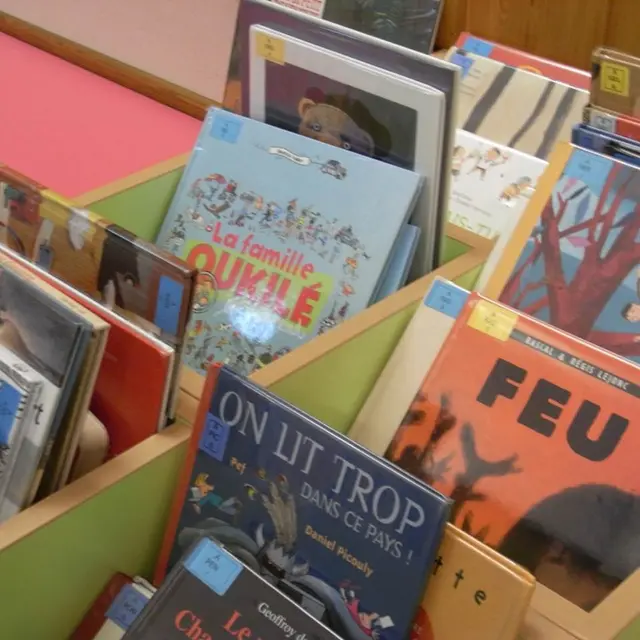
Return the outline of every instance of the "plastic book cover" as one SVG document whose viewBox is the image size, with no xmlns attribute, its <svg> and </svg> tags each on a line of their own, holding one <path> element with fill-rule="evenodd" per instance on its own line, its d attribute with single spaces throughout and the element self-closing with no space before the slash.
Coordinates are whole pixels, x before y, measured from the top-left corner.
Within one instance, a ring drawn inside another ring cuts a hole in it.
<svg viewBox="0 0 640 640">
<path fill-rule="evenodd" d="M 0 252 L 7 255 L 76 302 L 84 306 L 94 314 L 109 324 L 109 333 L 90 405 L 91 410 L 104 425 L 109 435 L 109 457 L 115 456 L 138 444 L 166 426 L 169 413 L 169 394 L 174 366 L 175 352 L 173 348 L 88 296 L 80 292 L 4 247 L 0 246 Z"/>
<path fill-rule="evenodd" d="M 640 243 L 637 238 L 639 226 L 640 172 L 635 167 L 580 148 L 563 145 L 554 156 L 540 183 L 529 208 L 524 214 L 483 293 L 508 305 L 635 362 L 640 362 L 640 297 L 639 284 Z"/>
<path fill-rule="evenodd" d="M 193 318 L 189 328 L 184 363 L 202 373 L 211 362 L 223 362 L 246 374 L 328 329 L 369 305 L 421 187 L 421 178 L 416 174 L 261 123 L 213 108 L 206 118 L 195 149 L 156 241 L 200 271 Z"/>
<path fill-rule="evenodd" d="M 458 127 L 505 146 L 545 160 L 558 142 L 571 140 L 571 127 L 582 119 L 582 112 L 589 99 L 589 93 L 523 70 L 454 47 L 447 53 L 447 59 L 461 67 L 462 75 L 457 121 Z"/>
<path fill-rule="evenodd" d="M 384 277 L 381 282 L 375 297 L 376 302 L 381 300 L 396 292 L 406 284 L 421 232 L 419 228 L 413 225 L 408 224 L 401 230 L 399 238 L 388 265 Z"/>
<path fill-rule="evenodd" d="M 365 69 L 372 67 L 380 71 L 378 86 L 385 88 L 384 73 L 442 93 L 444 100 L 444 120 L 440 161 L 444 163 L 435 182 L 426 189 L 427 195 L 437 186 L 437 208 L 435 254 L 434 259 L 438 259 L 439 244 L 446 218 L 446 208 L 449 190 L 449 164 L 453 145 L 459 76 L 459 70 L 455 64 L 387 42 L 281 6 L 267 0 L 244 0 L 240 7 L 233 55 L 229 73 L 227 105 L 234 103 L 234 108 L 245 115 L 250 115 L 250 98 L 252 77 L 250 48 L 252 39 L 252 28 L 260 25 L 289 35 L 312 46 L 360 63 Z M 335 97 L 340 97 L 340 92 L 350 95 L 346 88 L 352 86 L 360 91 L 351 92 L 362 104 L 362 110 L 347 108 L 336 124 L 340 131 L 345 128 L 366 132 L 374 141 L 379 138 L 384 143 L 384 119 L 377 123 L 366 116 L 372 109 L 372 101 L 366 94 L 376 95 L 375 85 L 362 86 L 364 72 L 359 74 L 355 69 L 348 79 L 342 79 L 342 88 Z M 418 247 L 414 271 L 416 276 L 423 275 L 434 267 L 427 250 L 433 239 L 432 234 L 424 234 Z M 275 38 L 273 63 L 282 57 L 286 62 L 287 46 L 283 41 Z M 416 148 L 421 154 L 433 143 L 430 139 L 423 139 Z M 349 67 L 342 60 L 334 65 L 334 72 L 339 74 Z M 406 116 L 394 118 L 391 123 L 394 134 Z M 320 93 L 311 96 L 297 95 L 296 102 L 304 96 L 318 104 Z M 388 104 L 385 108 L 389 113 L 403 110 L 399 106 Z M 395 145 L 406 146 L 405 142 L 398 140 Z M 327 105 L 340 109 L 340 103 Z M 299 84 L 291 94 L 299 93 Z M 314 81 L 320 73 L 308 78 Z M 378 106 L 378 119 L 382 112 Z"/>
<path fill-rule="evenodd" d="M 455 43 L 456 47 L 467 51 L 476 55 L 489 58 L 513 67 L 544 76 L 552 80 L 566 84 L 585 91 L 589 91 L 591 86 L 591 76 L 588 72 L 513 48 L 478 37 L 466 32 L 462 32 Z"/>
<path fill-rule="evenodd" d="M 273 0 L 276 4 L 336 23 L 348 28 L 424 53 L 429 53 L 433 51 L 438 26 L 444 4 L 443 0 L 421 0 L 411 3 L 396 3 L 385 0 L 376 0 L 369 2 L 361 0 Z"/>
<path fill-rule="evenodd" d="M 446 529 L 425 595 L 415 620 L 409 640 L 515 640 L 519 633 L 534 592 L 535 580 L 530 573 L 469 535 L 449 524 Z"/>
<path fill-rule="evenodd" d="M 282 593 L 273 583 L 234 556 L 231 549 L 211 537 L 204 537 L 194 544 L 166 581 L 156 593 L 125 635 L 125 640 L 180 639 L 185 637 L 209 640 L 224 636 L 243 638 L 259 638 L 303 640 L 338 640 L 349 636 L 339 636 L 287 595 Z"/>
<path fill-rule="evenodd" d="M 91 325 L 81 316 L 50 296 L 33 280 L 20 275 L 4 261 L 0 265 L 0 343 L 11 350 L 45 378 L 33 425 L 22 441 L 4 499 L 0 503 L 0 521 L 4 521 L 22 509 L 30 496 L 32 487 L 50 439 L 58 430 L 71 400 L 73 388 L 78 378 L 91 335 Z"/>
<path fill-rule="evenodd" d="M 571 142 L 575 145 L 591 151 L 596 152 L 635 166 L 640 166 L 640 144 L 628 139 L 622 138 L 614 134 L 607 133 L 584 124 L 576 124 L 573 129 Z"/>
<path fill-rule="evenodd" d="M 386 453 L 387 458 L 454 499 L 452 522 L 530 571 L 543 586 L 584 612 L 593 610 L 639 568 L 640 488 L 635 459 L 638 437 L 634 428 L 640 391 L 640 370 L 637 366 L 546 324 L 472 293 Z"/>
<path fill-rule="evenodd" d="M 597 129 L 629 139 L 640 143 L 640 120 L 630 118 L 601 109 L 592 105 L 587 105 L 583 112 L 583 123 Z"/>
<path fill-rule="evenodd" d="M 594 106 L 640 120 L 640 58 L 605 47 L 597 47 L 593 53 L 591 74 L 592 78 L 591 89 L 591 102 Z"/>
<path fill-rule="evenodd" d="M 178 488 L 154 582 L 162 581 L 167 566 L 172 568 L 193 541 L 204 533 L 215 536 L 244 562 L 317 613 L 341 637 L 354 640 L 375 636 L 380 640 L 406 639 L 450 510 L 447 500 L 425 485 L 417 483 L 338 434 L 226 368 L 211 368 L 183 474 Z M 388 587 L 401 570 L 403 582 L 403 592 L 390 592 Z M 225 444 L 214 451 L 212 437 Z"/>
</svg>

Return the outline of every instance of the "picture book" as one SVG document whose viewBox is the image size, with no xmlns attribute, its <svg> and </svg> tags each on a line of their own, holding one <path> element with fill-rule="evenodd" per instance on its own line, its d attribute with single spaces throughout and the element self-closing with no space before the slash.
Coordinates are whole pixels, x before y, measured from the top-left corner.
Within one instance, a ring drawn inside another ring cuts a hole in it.
<svg viewBox="0 0 640 640">
<path fill-rule="evenodd" d="M 440 277 L 435 277 L 430 283 L 422 300 L 358 414 L 348 433 L 348 437 L 375 454 L 383 456 L 397 429 L 405 416 L 407 408 L 418 391 L 421 383 L 439 352 L 468 296 L 468 291 Z"/>
<path fill-rule="evenodd" d="M 32 426 L 22 440 L 4 498 L 0 503 L 0 522 L 4 521 L 22 509 L 32 495 L 32 487 L 38 483 L 37 473 L 42 470 L 48 442 L 58 431 L 68 407 L 90 340 L 91 328 L 88 322 L 80 315 L 53 298 L 34 281 L 17 273 L 13 266 L 1 260 L 0 268 L 0 344 L 11 350 L 44 377 L 43 385 Z"/>
<path fill-rule="evenodd" d="M 339 24 L 350 29 L 357 30 L 378 38 L 424 53 L 432 52 L 443 6 L 443 0 L 419 0 L 413 4 L 389 5 L 379 1 L 370 3 L 361 1 L 346 3 L 341 0 L 273 0 L 276 4 Z"/>
<path fill-rule="evenodd" d="M 374 636 L 381 640 L 406 638 L 448 515 L 448 501 L 430 488 L 414 481 L 335 432 L 228 369 L 213 367 L 210 371 L 181 481 L 178 487 L 155 577 L 156 585 L 163 579 L 167 566 L 173 567 L 191 543 L 204 533 L 212 535 L 246 563 L 312 611 L 344 639 L 353 640 Z M 403 592 L 390 592 L 388 586 L 402 569 Z"/>
<path fill-rule="evenodd" d="M 169 577 L 156 593 L 125 635 L 126 640 L 180 639 L 186 637 L 196 637 L 200 640 L 211 640 L 225 635 L 241 638 L 257 638 L 309 640 L 337 640 L 350 636 L 338 635 L 283 592 L 277 580 L 271 581 L 250 565 L 240 561 L 227 546 L 212 537 L 204 537 L 195 543 Z M 300 592 L 300 597 L 305 598 L 304 592 Z"/>
<path fill-rule="evenodd" d="M 433 56 L 408 49 L 278 5 L 268 0 L 243 0 L 239 10 L 233 56 L 229 71 L 228 94 L 225 105 L 234 104 L 236 109 L 244 115 L 250 115 L 252 27 L 260 25 L 289 35 L 327 51 L 343 56 L 340 62 L 335 64 L 337 74 L 340 68 L 348 69 L 344 59 L 359 61 L 368 74 L 371 67 L 442 93 L 444 97 L 444 128 L 443 132 L 440 177 L 437 185 L 428 184 L 426 190 L 438 189 L 438 214 L 436 222 L 436 238 L 441 240 L 446 220 L 450 178 L 449 167 L 454 140 L 460 70 L 458 66 Z M 360 111 L 348 108 L 346 112 L 337 104 L 327 104 L 339 109 L 349 117 L 339 116 L 337 124 L 340 133 L 365 131 L 371 138 L 384 142 L 386 125 L 396 132 L 400 121 L 407 117 L 407 111 L 396 105 L 388 104 L 394 100 L 387 95 L 387 102 L 373 99 L 377 95 L 375 85 L 362 86 L 355 69 L 351 74 L 352 81 L 342 79 L 341 84 L 333 84 L 331 88 L 338 89 L 336 98 L 353 96 L 363 103 Z M 425 234 L 419 243 L 411 277 L 418 277 L 432 270 L 440 251 L 439 241 L 435 243 L 434 261 L 430 262 L 427 250 L 433 239 Z M 286 63 L 286 46 L 276 38 L 276 48 Z M 322 96 L 317 92 L 312 96 L 296 95 L 296 103 L 305 97 L 321 105 L 318 101 Z M 385 111 L 395 114 L 404 111 L 405 115 L 390 120 L 384 119 Z M 424 153 L 423 145 L 430 145 L 432 141 L 424 139 L 416 148 L 416 152 Z M 395 144 L 399 149 L 407 144 L 395 136 Z M 315 82 L 321 79 L 321 72 L 308 77 Z M 325 114 L 329 111 L 339 115 L 336 110 L 323 108 Z M 349 91 L 349 85 L 361 91 Z M 367 112 L 374 114 L 374 118 L 368 119 Z M 285 74 L 287 84 L 293 80 Z M 415 218 L 415 223 L 424 228 Z"/>
<path fill-rule="evenodd" d="M 583 112 L 583 123 L 597 129 L 629 139 L 640 143 L 640 120 L 638 120 L 613 113 L 591 105 L 587 105 Z"/>
<path fill-rule="evenodd" d="M 452 522 L 531 572 L 548 591 L 547 604 L 568 601 L 579 611 L 591 612 L 627 579 L 640 565 L 637 542 L 640 529 L 639 482 L 635 468 L 637 404 L 640 396 L 640 368 L 532 317 L 471 293 L 396 434 L 385 456 L 453 499 Z"/>
<path fill-rule="evenodd" d="M 420 229 L 413 225 L 407 224 L 401 231 L 386 271 L 375 297 L 376 302 L 381 300 L 396 292 L 406 284 L 411 266 L 414 258 L 420 233 Z"/>
<path fill-rule="evenodd" d="M 301 39 L 296 32 L 282 28 L 278 30 L 262 25 L 250 26 L 249 117 L 366 156 L 419 173 L 430 187 L 422 191 L 411 220 L 421 228 L 428 261 L 432 262 L 437 238 L 440 173 L 442 166 L 442 146 L 445 102 L 443 92 L 409 78 L 383 70 L 378 67 Z M 281 42 L 285 54 L 275 62 L 262 45 L 267 40 Z"/>
<path fill-rule="evenodd" d="M 466 32 L 462 32 L 456 41 L 455 46 L 476 55 L 492 59 L 498 62 L 533 73 L 539 74 L 554 81 L 560 82 L 584 91 L 590 91 L 591 77 L 590 73 L 576 68 L 561 64 L 557 62 L 475 36 Z"/>
<path fill-rule="evenodd" d="M 423 601 L 414 622 L 410 640 L 512 640 L 522 637 L 519 633 L 534 592 L 535 580 L 531 574 L 503 556 L 449 523 L 446 529 Z"/>
<path fill-rule="evenodd" d="M 508 233 L 516 224 L 534 192 L 539 177 L 547 166 L 546 162 L 535 157 L 513 150 L 460 129 L 457 133 L 452 165 L 452 188 L 449 203 L 449 222 L 483 237 L 494 239 L 504 233 Z M 447 262 L 456 256 L 445 248 L 443 261 Z"/>
<path fill-rule="evenodd" d="M 83 422 L 76 450 L 73 456 L 73 460 L 67 483 L 71 483 L 96 469 L 104 463 L 109 452 L 110 444 L 108 432 L 102 422 L 99 421 L 92 412 L 88 412 Z"/>
<path fill-rule="evenodd" d="M 582 111 L 588 102 L 589 93 L 575 88 L 467 51 L 453 47 L 448 52 L 446 59 L 461 66 L 462 72 L 460 98 L 457 115 L 458 127 L 497 143 L 545 160 L 558 142 L 571 140 L 571 127 L 582 119 Z"/>
<path fill-rule="evenodd" d="M 109 438 L 109 457 L 115 456 L 138 444 L 166 426 L 169 416 L 169 396 L 174 368 L 175 352 L 173 348 L 113 311 L 4 247 L 0 245 L 0 254 L 6 254 L 25 268 L 29 269 L 41 279 L 84 307 L 109 324 L 109 333 L 90 404 L 91 410 L 106 428 Z"/>
<path fill-rule="evenodd" d="M 640 58 L 606 47 L 598 47 L 592 53 L 592 63 L 591 102 L 594 106 L 640 120 Z"/>
<path fill-rule="evenodd" d="M 638 288 L 640 245 L 637 232 L 640 227 L 639 201 L 640 195 L 640 173 L 637 168 L 607 157 L 566 144 L 558 148 L 539 184 L 530 206 L 524 214 L 483 293 L 508 305 L 635 362 L 640 362 L 640 299 Z"/>
<path fill-rule="evenodd" d="M 305 137 L 213 108 L 206 118 L 195 149 L 158 236 L 157 242 L 200 271 L 193 316 L 188 332 L 184 363 L 202 373 L 211 362 L 224 362 L 246 375 L 309 339 L 328 330 L 370 304 L 421 187 L 421 176 Z"/>
<path fill-rule="evenodd" d="M 575 145 L 591 151 L 603 154 L 635 166 L 640 166 L 640 143 L 612 134 L 597 129 L 580 123 L 575 125 L 573 129 L 571 142 Z"/>
</svg>

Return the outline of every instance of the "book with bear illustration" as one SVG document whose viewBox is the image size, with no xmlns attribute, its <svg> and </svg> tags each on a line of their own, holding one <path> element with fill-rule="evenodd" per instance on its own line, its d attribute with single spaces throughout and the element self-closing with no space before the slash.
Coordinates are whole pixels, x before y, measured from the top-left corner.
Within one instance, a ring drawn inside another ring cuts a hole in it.
<svg viewBox="0 0 640 640">
<path fill-rule="evenodd" d="M 157 243 L 200 270 L 193 317 L 189 326 L 184 362 L 197 372 L 204 372 L 211 362 L 222 362 L 248 374 L 317 335 L 327 331 L 372 303 L 423 183 L 418 174 L 364 157 L 272 126 L 213 108 L 206 118 L 196 146 L 158 236 Z"/>
<path fill-rule="evenodd" d="M 640 442 L 637 431 L 640 372 L 637 366 L 531 317 L 472 293 L 390 444 L 386 457 L 453 499 L 452 522 L 532 572 L 538 582 L 533 608 L 548 618 L 584 632 L 584 638 L 614 638 L 604 630 L 621 629 L 630 619 L 611 615 L 629 600 L 640 578 L 640 490 L 635 453 Z"/>
<path fill-rule="evenodd" d="M 182 475 L 177 489 L 155 577 L 157 585 L 201 534 L 211 535 L 248 566 L 257 571 L 324 622 L 345 640 L 365 640 L 374 634 L 380 640 L 406 640 L 449 514 L 449 502 L 439 493 L 369 453 L 334 431 L 225 367 L 210 368 Z M 394 591 L 387 588 L 401 574 L 404 589 Z"/>
</svg>

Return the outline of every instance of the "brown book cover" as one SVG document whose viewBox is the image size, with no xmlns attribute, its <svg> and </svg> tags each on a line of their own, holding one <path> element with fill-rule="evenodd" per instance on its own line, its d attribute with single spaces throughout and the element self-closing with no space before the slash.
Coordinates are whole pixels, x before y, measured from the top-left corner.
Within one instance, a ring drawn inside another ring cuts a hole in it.
<svg viewBox="0 0 640 640">
<path fill-rule="evenodd" d="M 594 50 L 592 57 L 592 68 L 591 101 L 594 106 L 633 118 L 640 118 L 640 58 L 606 47 L 599 47 Z"/>
</svg>

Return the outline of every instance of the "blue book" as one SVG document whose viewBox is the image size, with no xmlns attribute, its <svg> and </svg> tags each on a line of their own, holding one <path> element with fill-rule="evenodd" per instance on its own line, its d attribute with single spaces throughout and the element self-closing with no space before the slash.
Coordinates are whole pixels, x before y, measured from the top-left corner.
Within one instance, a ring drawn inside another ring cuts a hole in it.
<svg viewBox="0 0 640 640">
<path fill-rule="evenodd" d="M 346 640 L 405 640 L 408 636 L 449 515 L 450 503 L 441 494 L 264 390 L 225 367 L 211 368 L 190 448 L 155 577 L 157 584 L 179 560 L 192 543 L 204 534 L 215 538 L 248 566 L 281 589 Z M 392 588 L 401 577 L 402 588 Z"/>
<path fill-rule="evenodd" d="M 421 229 L 415 225 L 407 224 L 402 230 L 399 237 L 387 267 L 386 273 L 380 283 L 375 298 L 376 302 L 382 300 L 402 288 L 406 283 L 416 250 L 421 231 Z"/>
<path fill-rule="evenodd" d="M 208 113 L 194 150 L 156 242 L 201 271 L 184 357 L 185 364 L 201 372 L 212 362 L 225 363 L 246 375 L 313 337 L 328 330 L 372 303 L 399 235 L 411 213 L 423 180 L 418 174 L 293 133 L 214 108 Z"/>
<path fill-rule="evenodd" d="M 587 150 L 597 152 L 628 163 L 636 166 L 640 166 L 640 144 L 633 140 L 614 134 L 606 132 L 584 124 L 576 124 L 572 130 L 572 143 Z"/>
</svg>

